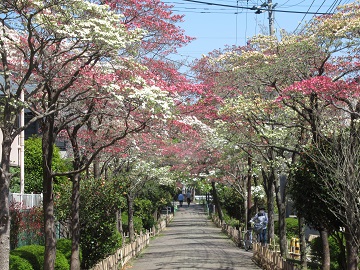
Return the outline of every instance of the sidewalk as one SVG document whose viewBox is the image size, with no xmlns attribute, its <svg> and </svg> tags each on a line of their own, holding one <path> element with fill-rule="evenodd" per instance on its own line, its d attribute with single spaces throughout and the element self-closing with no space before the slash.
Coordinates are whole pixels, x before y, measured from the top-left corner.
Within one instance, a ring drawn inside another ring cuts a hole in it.
<svg viewBox="0 0 360 270">
<path fill-rule="evenodd" d="M 130 262 L 124 269 L 130 270 L 158 270 L 163 269 L 174 270 L 195 269 L 218 270 L 222 269 L 231 270 L 256 270 L 261 269 L 251 260 L 252 252 L 247 252 L 239 248 L 218 228 L 209 220 L 204 212 L 203 206 L 199 205 L 191 205 L 190 207 L 184 206 L 178 209 L 173 220 L 160 236 L 151 240 L 149 246 L 135 259 Z"/>
</svg>

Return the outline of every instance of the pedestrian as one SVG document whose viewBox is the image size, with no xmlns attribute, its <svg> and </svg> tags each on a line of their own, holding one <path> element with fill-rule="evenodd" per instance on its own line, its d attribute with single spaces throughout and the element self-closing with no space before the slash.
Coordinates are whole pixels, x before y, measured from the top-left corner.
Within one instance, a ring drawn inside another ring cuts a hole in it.
<svg viewBox="0 0 360 270">
<path fill-rule="evenodd" d="M 178 196 L 178 200 L 180 205 L 180 207 L 182 207 L 184 199 L 184 196 L 181 192 Z"/>
<path fill-rule="evenodd" d="M 267 229 L 268 219 L 268 215 L 265 211 L 265 207 L 264 206 L 260 206 L 258 209 L 258 213 L 249 221 L 252 223 L 253 223 L 253 228 L 254 232 L 258 235 L 258 241 L 261 242 L 262 245 L 265 245 L 267 242 Z"/>
<path fill-rule="evenodd" d="M 186 198 L 188 206 L 189 208 L 191 201 L 191 194 L 189 190 L 186 195 Z"/>
</svg>

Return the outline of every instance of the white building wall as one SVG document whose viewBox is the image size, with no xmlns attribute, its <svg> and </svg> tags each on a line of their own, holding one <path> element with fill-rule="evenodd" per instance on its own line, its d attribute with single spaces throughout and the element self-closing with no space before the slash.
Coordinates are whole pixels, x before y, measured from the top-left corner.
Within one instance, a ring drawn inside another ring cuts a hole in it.
<svg viewBox="0 0 360 270">
<path fill-rule="evenodd" d="M 12 145 L 12 147 L 10 159 L 11 160 L 10 163 L 11 166 L 20 166 L 20 156 L 21 152 L 20 141 L 20 136 L 17 136 L 13 142 Z M 0 131 L 0 153 L 2 153 L 2 146 L 1 142 L 3 141 L 3 137 L 1 129 Z M 1 159 L 1 154 L 0 156 L 0 161 Z"/>
</svg>

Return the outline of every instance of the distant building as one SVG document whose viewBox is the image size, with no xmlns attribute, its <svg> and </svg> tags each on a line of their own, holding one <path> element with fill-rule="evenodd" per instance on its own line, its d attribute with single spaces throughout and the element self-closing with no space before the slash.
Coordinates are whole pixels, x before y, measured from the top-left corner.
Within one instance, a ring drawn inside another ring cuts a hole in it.
<svg viewBox="0 0 360 270">
<path fill-rule="evenodd" d="M 30 126 L 25 129 L 25 140 L 35 135 L 39 135 L 40 133 L 40 126 L 39 121 L 33 122 Z M 29 121 L 33 118 L 33 114 L 31 111 L 27 110 L 25 110 L 25 124 L 29 123 Z"/>
</svg>

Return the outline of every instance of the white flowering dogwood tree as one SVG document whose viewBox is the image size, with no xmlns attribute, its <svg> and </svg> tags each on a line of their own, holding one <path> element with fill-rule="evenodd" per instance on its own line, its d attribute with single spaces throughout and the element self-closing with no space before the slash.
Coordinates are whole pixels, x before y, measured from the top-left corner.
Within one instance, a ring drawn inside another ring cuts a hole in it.
<svg viewBox="0 0 360 270">
<path fill-rule="evenodd" d="M 11 141 L 27 126 L 16 127 L 16 117 L 23 107 L 29 109 L 34 116 L 30 123 L 40 120 L 43 141 L 44 173 L 43 179 L 44 193 L 45 233 L 46 244 L 44 269 L 53 269 L 55 258 L 54 197 L 52 192 L 53 178 L 60 174 L 70 175 L 73 183 L 73 210 L 79 202 L 75 200 L 79 188 L 80 172 L 86 169 L 104 149 L 132 133 L 144 131 L 154 123 L 163 123 L 172 116 L 171 109 L 174 97 L 181 101 L 179 93 L 188 91 L 195 87 L 175 71 L 175 66 L 161 61 L 160 57 L 191 41 L 175 23 L 182 21 L 182 16 L 173 15 L 168 6 L 158 1 L 100 1 L 64 0 L 62 1 L 4 1 L 0 4 L 1 14 L 1 70 L 3 79 L 1 83 L 3 95 L 2 104 L 4 117 L 1 126 L 4 136 L 1 169 L 1 227 L 1 265 L 8 266 L 9 242 L 9 226 L 8 193 L 10 177 L 8 163 Z M 71 172 L 51 172 L 53 142 L 59 136 L 70 141 L 75 170 Z M 73 223 L 73 253 L 71 261 L 71 269 L 80 269 L 78 255 L 78 224 Z M 76 211 L 73 211 L 73 221 L 78 220 Z"/>
<path fill-rule="evenodd" d="M 321 142 L 348 142 L 338 148 L 350 147 L 349 151 L 343 151 L 344 156 L 342 160 L 347 160 L 352 164 L 356 164 L 357 156 L 349 157 L 349 152 L 357 147 L 358 116 L 359 40 L 359 1 L 340 7 L 334 15 L 318 17 L 305 27 L 301 34 L 283 34 L 280 40 L 274 36 L 258 36 L 249 41 L 248 46 L 230 49 L 222 53 L 216 52 L 198 61 L 199 73 L 210 86 L 212 91 L 223 97 L 225 119 L 229 124 L 226 131 L 234 131 L 243 135 L 237 145 L 247 146 L 243 150 L 249 152 L 259 166 L 263 182 L 267 184 L 266 192 L 268 203 L 272 201 L 271 195 L 275 193 L 280 221 L 281 254 L 286 255 L 286 247 L 284 211 L 286 193 L 282 193 L 279 183 L 281 173 L 291 177 L 291 166 L 295 165 L 301 151 L 308 145 L 324 150 L 321 146 Z M 322 177 L 330 175 L 340 187 L 346 181 L 351 182 L 341 192 L 337 192 L 337 186 L 329 185 L 328 181 L 324 180 L 325 188 L 332 190 L 329 194 L 339 205 L 328 205 L 348 229 L 345 235 L 347 242 L 348 269 L 356 269 L 358 258 L 358 219 L 352 219 L 354 213 L 358 213 L 358 208 L 355 175 L 349 168 L 354 166 L 344 166 L 339 162 L 341 155 L 338 151 L 331 161 L 327 152 L 311 159 L 324 169 Z M 348 130 L 348 140 L 331 139 L 343 129 Z M 328 252 L 324 252 L 323 269 L 330 269 L 330 260 Z M 321 232 L 324 247 L 328 246 L 326 229 Z M 341 169 L 347 169 L 346 173 L 340 174 Z M 338 211 L 341 204 L 346 210 Z M 302 262 L 306 264 L 305 255 Z"/>
<path fill-rule="evenodd" d="M 1 122 L 1 126 L 3 134 L 3 147 L 1 165 L 1 232 L 0 236 L 1 264 L 6 270 L 9 265 L 9 211 L 8 200 L 10 175 L 9 170 L 9 145 L 15 137 L 25 126 L 17 128 L 16 118 L 22 108 L 28 108 L 35 116 L 32 122 L 41 120 L 41 124 L 43 139 L 44 172 L 43 181 L 44 191 L 43 204 L 45 216 L 45 252 L 44 269 L 53 269 L 55 260 L 55 239 L 53 177 L 51 169 L 53 146 L 59 127 L 55 126 L 56 115 L 65 110 L 73 100 L 65 97 L 69 91 L 73 92 L 77 99 L 84 98 L 88 89 L 80 88 L 77 82 L 99 62 L 118 57 L 123 54 L 131 56 L 144 33 L 142 30 L 136 29 L 129 31 L 121 22 L 121 16 L 111 11 L 107 5 L 98 5 L 85 1 L 69 1 L 2 1 L 0 8 L 2 13 L 0 42 L 1 48 L 1 70 L 3 81 L 1 85 L 2 97 L 2 112 L 4 116 Z"/>
</svg>

